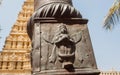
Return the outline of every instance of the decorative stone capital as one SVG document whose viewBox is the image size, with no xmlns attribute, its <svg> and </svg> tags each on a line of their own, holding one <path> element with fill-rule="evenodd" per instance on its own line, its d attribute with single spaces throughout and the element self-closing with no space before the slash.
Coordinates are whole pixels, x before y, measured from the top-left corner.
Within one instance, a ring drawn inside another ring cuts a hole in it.
<svg viewBox="0 0 120 75">
<path fill-rule="evenodd" d="M 36 0 L 34 1 L 38 3 L 38 1 L 39 1 L 39 2 L 40 7 L 51 3 L 62 3 L 72 5 L 72 0 L 40 0 Z"/>
<path fill-rule="evenodd" d="M 43 6 L 50 4 L 55 3 L 67 4 L 71 6 L 72 6 L 72 0 L 34 0 L 34 9 L 36 10 Z"/>
</svg>

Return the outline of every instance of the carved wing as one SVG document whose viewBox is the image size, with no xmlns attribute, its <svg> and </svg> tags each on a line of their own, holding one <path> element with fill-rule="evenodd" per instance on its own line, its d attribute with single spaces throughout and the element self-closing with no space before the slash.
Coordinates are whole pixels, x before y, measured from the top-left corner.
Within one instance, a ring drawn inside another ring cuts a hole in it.
<svg viewBox="0 0 120 75">
<path fill-rule="evenodd" d="M 82 37 L 82 32 L 77 32 L 79 33 L 76 33 L 72 35 L 71 36 L 71 37 L 75 43 L 76 44 L 81 41 Z"/>
<path fill-rule="evenodd" d="M 43 37 L 42 38 L 43 40 L 48 43 L 53 44 L 55 44 L 53 42 L 48 40 Z"/>
</svg>

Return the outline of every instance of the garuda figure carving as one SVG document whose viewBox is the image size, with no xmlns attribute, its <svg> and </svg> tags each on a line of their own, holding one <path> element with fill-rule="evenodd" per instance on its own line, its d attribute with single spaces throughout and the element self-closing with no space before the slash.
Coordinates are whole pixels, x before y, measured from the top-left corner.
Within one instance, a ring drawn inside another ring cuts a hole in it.
<svg viewBox="0 0 120 75">
<path fill-rule="evenodd" d="M 58 28 L 55 35 L 52 40 L 53 41 L 49 41 L 44 38 L 43 39 L 47 42 L 53 45 L 53 49 L 51 54 L 49 58 L 49 62 L 51 63 L 55 63 L 57 56 L 59 57 L 59 61 L 63 63 L 62 67 L 65 68 L 73 68 L 73 64 L 75 59 L 75 47 L 76 49 L 75 45 L 79 42 L 80 42 L 80 41 L 82 38 L 81 32 L 80 32 L 76 34 L 74 34 L 70 36 L 65 25 L 64 24 L 60 24 L 58 27 Z M 56 47 L 58 51 L 57 52 L 56 54 Z M 77 36 L 79 38 L 73 38 Z"/>
</svg>

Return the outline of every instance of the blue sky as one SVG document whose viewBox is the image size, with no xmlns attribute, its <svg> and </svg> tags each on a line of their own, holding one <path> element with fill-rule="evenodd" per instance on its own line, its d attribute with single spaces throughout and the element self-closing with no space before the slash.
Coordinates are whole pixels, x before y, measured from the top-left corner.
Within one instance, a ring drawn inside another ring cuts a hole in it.
<svg viewBox="0 0 120 75">
<path fill-rule="evenodd" d="M 106 30 L 102 27 L 103 23 L 103 20 L 108 11 L 112 4 L 114 0 L 81 0 L 73 0 L 74 6 L 74 7 L 80 11 L 83 17 L 84 18 L 89 19 L 88 26 L 91 39 L 94 51 L 94 52 L 96 59 L 98 67 L 101 70 L 109 70 L 113 68 L 116 70 L 120 70 L 120 58 L 119 60 L 120 54 L 120 27 L 118 24 L 112 31 L 108 31 Z M 3 0 L 2 5 L 0 7 L 0 23 L 2 30 L 0 33 L 0 37 L 1 35 L 2 37 L 0 40 L 0 52 L 2 49 L 6 38 L 9 34 L 13 24 L 14 24 L 17 18 L 17 16 L 20 10 L 24 0 L 10 0 L 12 1 L 7 0 Z"/>
</svg>

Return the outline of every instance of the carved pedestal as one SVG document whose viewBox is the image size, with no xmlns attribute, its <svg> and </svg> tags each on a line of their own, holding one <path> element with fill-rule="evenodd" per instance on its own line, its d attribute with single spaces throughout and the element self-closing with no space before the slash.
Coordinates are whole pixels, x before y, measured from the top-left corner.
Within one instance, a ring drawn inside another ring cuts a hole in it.
<svg viewBox="0 0 120 75">
<path fill-rule="evenodd" d="M 80 18 L 65 18 L 61 19 L 47 18 L 36 18 L 35 20 L 34 18 L 33 35 L 34 35 L 32 38 L 32 44 L 33 50 L 31 51 L 32 69 L 33 75 L 98 75 L 99 73 L 99 71 L 97 69 L 96 63 L 93 51 L 88 30 L 87 25 L 88 20 Z"/>
</svg>

